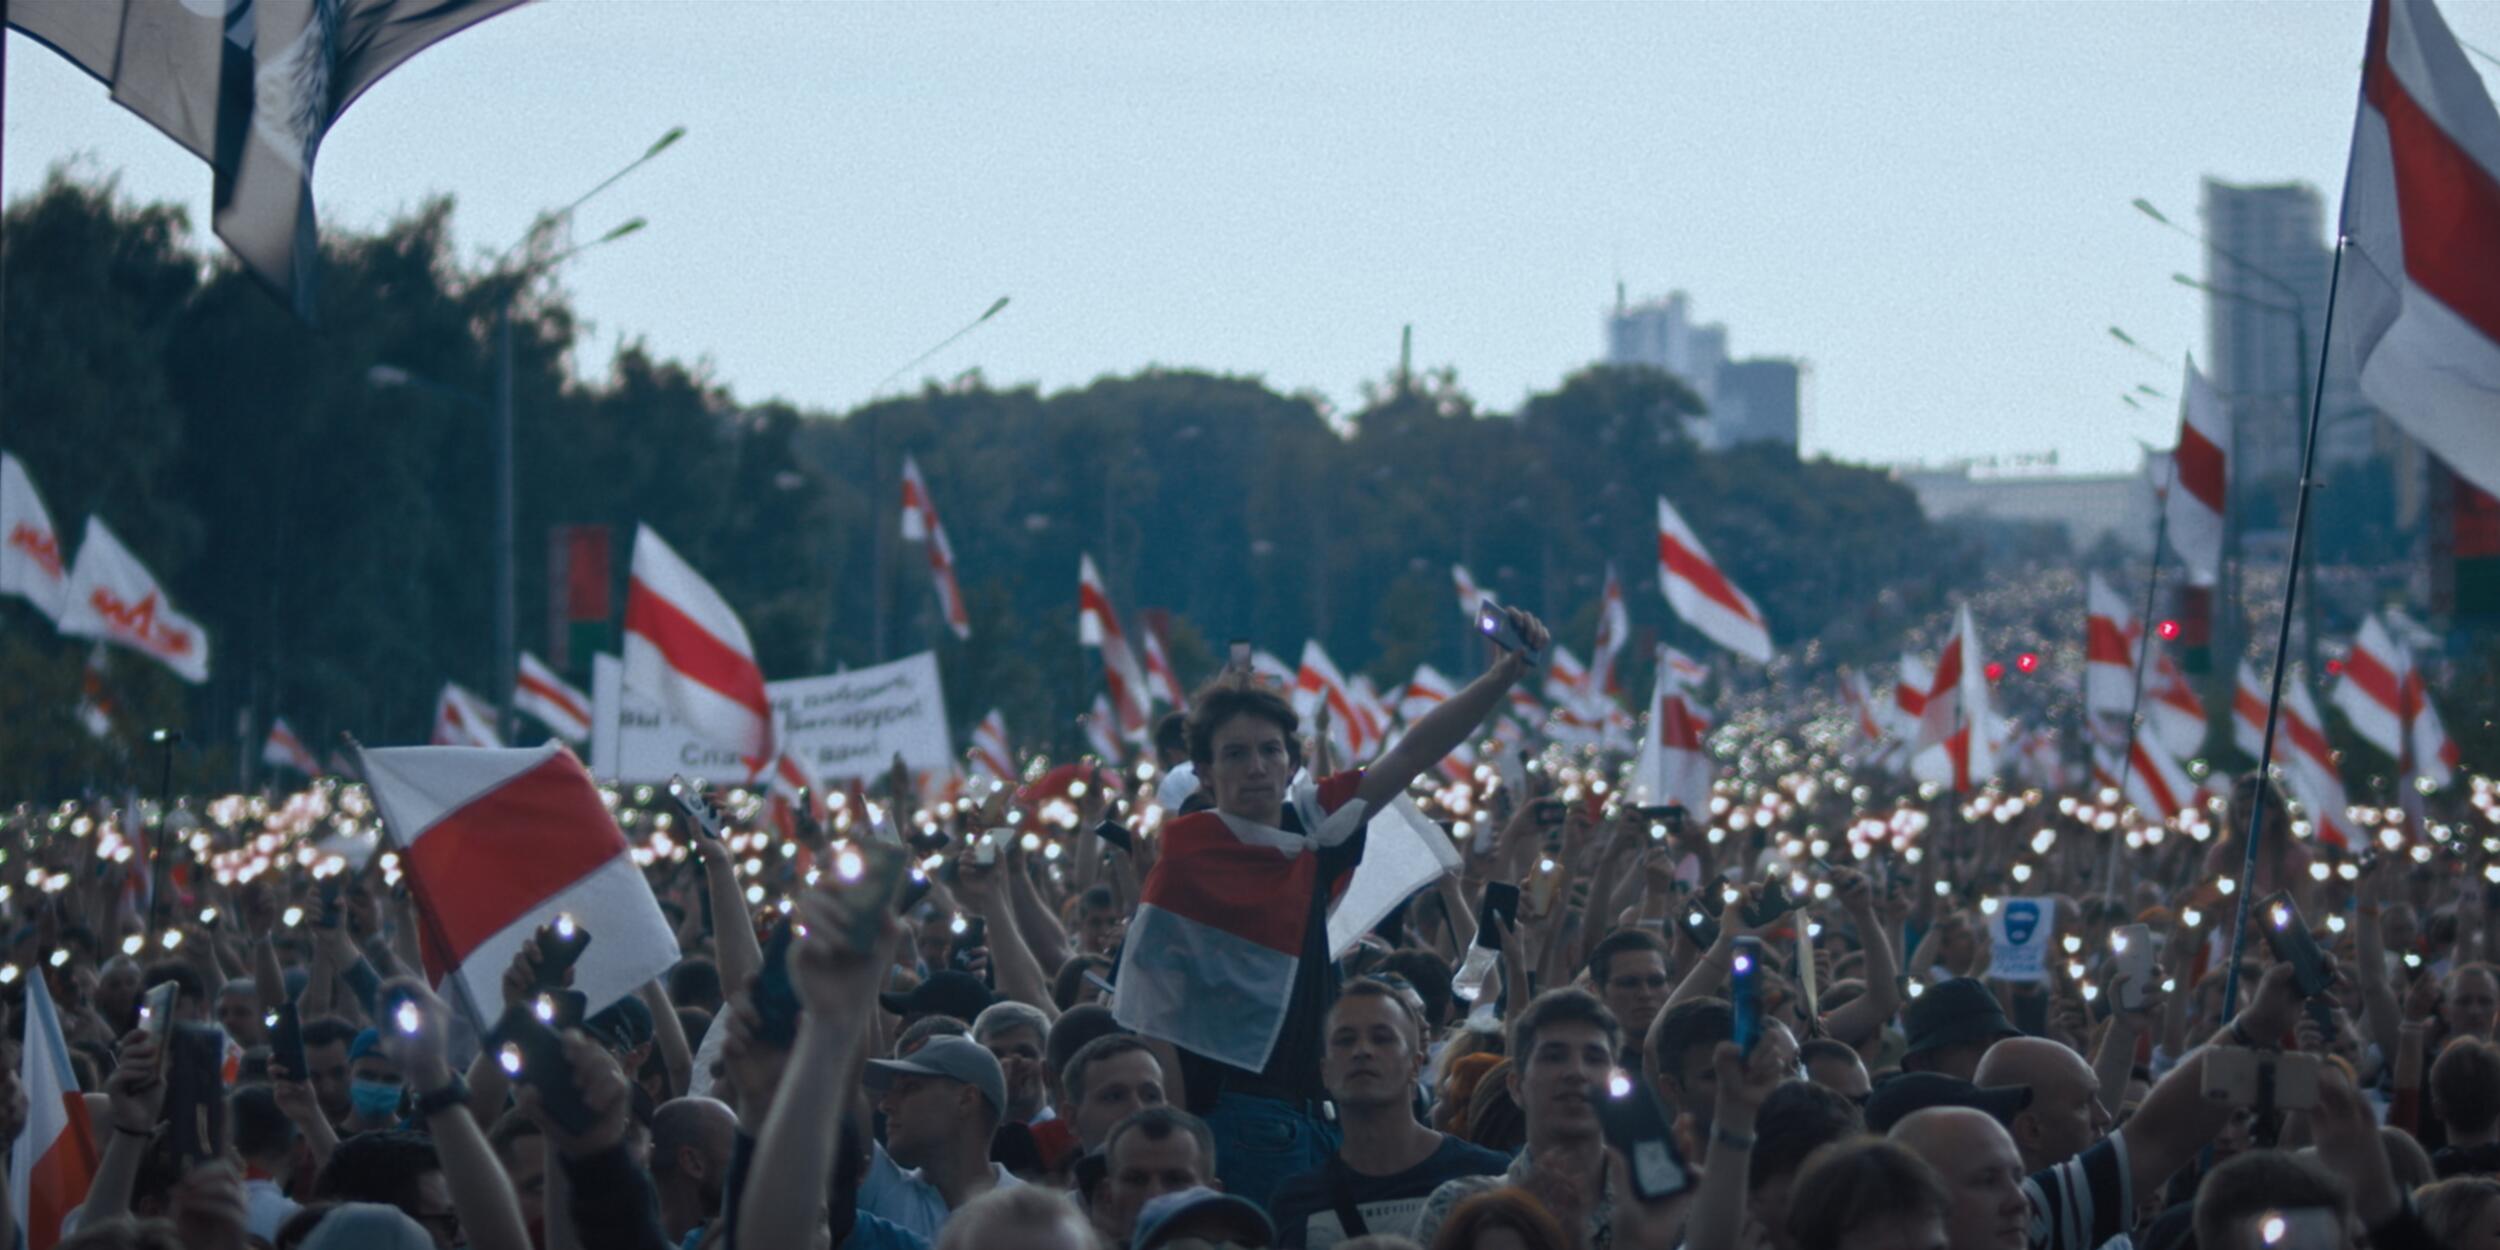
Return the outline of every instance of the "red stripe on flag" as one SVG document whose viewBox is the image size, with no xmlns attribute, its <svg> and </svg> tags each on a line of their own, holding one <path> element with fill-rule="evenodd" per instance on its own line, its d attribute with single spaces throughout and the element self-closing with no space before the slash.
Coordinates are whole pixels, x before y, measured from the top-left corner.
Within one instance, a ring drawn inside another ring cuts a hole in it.
<svg viewBox="0 0 2500 1250">
<path fill-rule="evenodd" d="M 2387 124 L 2407 277 L 2493 341 L 2500 342 L 2500 182 L 2451 136 L 2416 102 L 2394 71 L 2387 54 L 2390 14 L 2385 0 L 2373 6 L 2363 93 Z"/>
<path fill-rule="evenodd" d="M 1659 559 L 1676 576 L 1691 583 L 1707 597 L 1743 620 L 1759 625 L 1759 619 L 1715 566 L 1695 553 L 1683 547 L 1673 536 L 1662 529 L 1658 539 Z"/>
<path fill-rule="evenodd" d="M 1315 881 L 1317 855 L 1306 851 L 1287 862 L 1279 851 L 1242 842 L 1215 812 L 1199 812 L 1172 822 L 1164 829 L 1165 853 L 1150 874 L 1142 901 L 1288 955 L 1299 955 L 1306 921 L 1302 908 L 1290 905 L 1290 900 L 1308 900 Z"/>
<path fill-rule="evenodd" d="M 428 957 L 445 960 L 444 973 L 460 965 L 477 946 L 610 860 L 627 853 L 627 845 L 578 762 L 560 752 L 451 813 L 419 837 L 405 852 L 413 885 L 435 930 Z"/>
<path fill-rule="evenodd" d="M 626 632 L 649 638 L 659 649 L 671 669 L 769 718 L 769 702 L 756 661 L 730 647 L 675 605 L 637 578 L 630 583 L 626 622 Z"/>
<path fill-rule="evenodd" d="M 84 1203 L 98 1167 L 98 1153 L 94 1142 L 86 1103 L 81 1093 L 70 1089 L 62 1094 L 66 1122 L 60 1135 L 51 1142 L 30 1168 L 26 1242 L 31 1250 L 46 1250 L 60 1241 L 60 1225 L 68 1213 Z"/>
<path fill-rule="evenodd" d="M 2112 665 L 2132 669 L 2133 663 L 2127 639 L 2109 617 L 2095 615 L 2088 618 L 2087 639 L 2087 663 Z"/>
<path fill-rule="evenodd" d="M 2177 481 L 2187 492 L 2211 511 L 2220 514 L 2225 511 L 2226 467 L 2224 453 L 2192 425 L 2182 422 L 2174 458 Z"/>
<path fill-rule="evenodd" d="M 572 716 L 586 722 L 591 719 L 590 711 L 563 690 L 523 672 L 516 678 L 516 683 L 521 690 L 533 693 Z"/>
<path fill-rule="evenodd" d="M 2373 702 L 2393 713 L 2400 713 L 2401 705 L 2400 682 L 2394 673 L 2376 655 L 2355 646 L 2346 658 L 2344 676 Z"/>
</svg>

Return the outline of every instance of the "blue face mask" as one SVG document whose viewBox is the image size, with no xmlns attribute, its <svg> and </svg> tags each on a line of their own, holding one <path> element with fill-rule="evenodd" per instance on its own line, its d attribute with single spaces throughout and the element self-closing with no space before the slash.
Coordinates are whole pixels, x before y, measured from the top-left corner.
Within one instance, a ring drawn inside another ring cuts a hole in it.
<svg viewBox="0 0 2500 1250">
<path fill-rule="evenodd" d="M 398 1084 L 364 1080 L 352 1080 L 350 1088 L 351 1105 L 356 1113 L 367 1120 L 395 1119 L 401 1102 L 402 1090 Z"/>
</svg>

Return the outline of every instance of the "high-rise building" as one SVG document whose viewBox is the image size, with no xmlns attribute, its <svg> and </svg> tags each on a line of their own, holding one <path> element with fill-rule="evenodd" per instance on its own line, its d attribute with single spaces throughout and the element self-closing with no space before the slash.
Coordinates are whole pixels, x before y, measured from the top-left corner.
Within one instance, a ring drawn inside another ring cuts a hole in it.
<svg viewBox="0 0 2500 1250">
<path fill-rule="evenodd" d="M 1681 291 L 1637 304 L 1627 303 L 1619 287 L 1617 302 L 1606 318 L 1607 344 L 1605 363 L 1616 365 L 1648 365 L 1674 374 L 1701 400 L 1706 414 L 1690 425 L 1693 435 L 1703 446 L 1716 449 L 1753 441 L 1779 441 L 1794 449 L 1798 441 L 1800 372 L 1796 362 L 1772 358 L 1730 361 L 1727 328 L 1721 323 L 1695 324 L 1688 295 Z"/>
<path fill-rule="evenodd" d="M 2234 418 L 2239 480 L 2260 494 L 2252 503 L 2288 489 L 2298 472 L 2307 412 L 2300 402 L 2315 382 L 2332 260 L 2319 192 L 2305 183 L 2243 185 L 2205 179 L 2200 210 L 2208 246 L 2205 258 L 2210 375 Z M 2320 412 L 2319 461 L 2324 466 L 2364 460 L 2375 451 L 2376 425 L 2346 366 L 2329 372 Z"/>
<path fill-rule="evenodd" d="M 1800 368 L 1796 361 L 1776 358 L 1759 358 L 1726 362 L 1719 370 L 1717 386 L 1718 404 L 1711 421 L 1715 443 L 1721 447 L 1756 441 L 1777 441 L 1794 448 L 1799 440 Z"/>
</svg>

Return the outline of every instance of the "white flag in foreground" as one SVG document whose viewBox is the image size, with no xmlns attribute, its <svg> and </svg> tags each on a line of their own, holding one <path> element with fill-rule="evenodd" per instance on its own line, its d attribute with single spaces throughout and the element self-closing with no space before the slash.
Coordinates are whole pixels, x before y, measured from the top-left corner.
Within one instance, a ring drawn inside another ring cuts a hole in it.
<svg viewBox="0 0 2500 1250">
<path fill-rule="evenodd" d="M 429 980 L 454 983 L 462 1000 L 488 1024 L 501 1008 L 501 978 L 519 947 L 559 914 L 569 914 L 594 937 L 574 969 L 574 985 L 594 1014 L 667 970 L 680 956 L 672 931 L 587 770 L 559 743 L 530 749 L 398 748 L 362 751 L 360 763 L 393 845 L 399 849 L 420 919 L 420 948 Z"/>
<path fill-rule="evenodd" d="M 97 638 L 131 648 L 160 661 L 184 680 L 196 684 L 208 680 L 208 639 L 196 624 L 175 610 L 149 571 L 98 518 L 89 517 L 58 623 L 61 633 Z"/>
<path fill-rule="evenodd" d="M 2480 78 L 2430 0 L 2376 0 L 2372 7 L 2362 75 L 2362 104 L 2354 131 L 2342 212 L 2342 232 L 2349 240 L 2338 296 L 2336 339 L 2352 343 L 2363 396 L 2485 492 L 2500 492 L 2500 119 Z"/>
</svg>

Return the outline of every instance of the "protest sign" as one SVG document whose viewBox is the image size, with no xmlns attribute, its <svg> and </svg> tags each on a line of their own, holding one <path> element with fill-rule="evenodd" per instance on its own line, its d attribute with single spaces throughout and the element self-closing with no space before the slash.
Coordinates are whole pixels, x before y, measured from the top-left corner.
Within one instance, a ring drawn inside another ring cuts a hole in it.
<svg viewBox="0 0 2500 1250">
<path fill-rule="evenodd" d="M 2054 897 L 2026 897 L 2003 899 L 1989 925 L 1994 957 L 1987 976 L 1993 980 L 2043 982 L 2048 980 L 2047 961 L 2054 934 Z"/>
<path fill-rule="evenodd" d="M 835 674 L 767 683 L 781 745 L 812 777 L 823 783 L 880 776 L 898 752 L 915 772 L 947 772 L 955 767 L 935 654 L 923 653 L 882 665 Z M 593 735 L 590 766 L 600 779 L 651 784 L 678 775 L 720 784 L 744 784 L 752 773 L 736 752 L 713 745 L 642 692 L 624 687 L 622 665 L 613 656 L 599 655 L 593 665 Z"/>
</svg>

